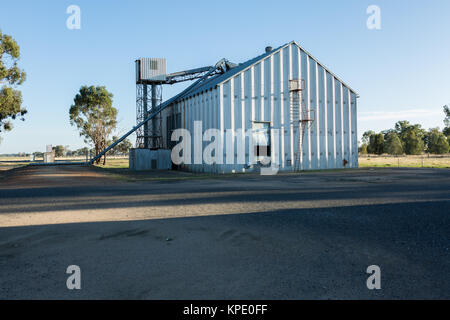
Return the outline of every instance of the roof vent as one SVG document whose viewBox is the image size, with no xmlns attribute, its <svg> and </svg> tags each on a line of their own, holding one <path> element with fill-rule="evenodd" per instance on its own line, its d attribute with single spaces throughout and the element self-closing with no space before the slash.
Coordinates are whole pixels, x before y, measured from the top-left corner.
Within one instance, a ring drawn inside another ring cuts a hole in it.
<svg viewBox="0 0 450 320">
<path fill-rule="evenodd" d="M 272 51 L 274 49 L 270 46 L 268 46 L 265 48 L 265 52 L 268 53 Z"/>
</svg>

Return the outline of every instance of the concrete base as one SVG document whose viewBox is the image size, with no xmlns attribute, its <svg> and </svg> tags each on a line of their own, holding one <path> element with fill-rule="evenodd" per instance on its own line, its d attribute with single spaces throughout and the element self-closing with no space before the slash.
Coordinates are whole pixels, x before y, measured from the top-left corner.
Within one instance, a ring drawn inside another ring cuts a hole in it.
<svg viewBox="0 0 450 320">
<path fill-rule="evenodd" d="M 147 170 L 168 170 L 172 168 L 171 154 L 171 150 L 165 149 L 154 150 L 146 149 L 136 149 L 132 148 L 134 149 L 130 149 L 129 156 L 129 166 L 130 170 L 140 171 Z"/>
</svg>

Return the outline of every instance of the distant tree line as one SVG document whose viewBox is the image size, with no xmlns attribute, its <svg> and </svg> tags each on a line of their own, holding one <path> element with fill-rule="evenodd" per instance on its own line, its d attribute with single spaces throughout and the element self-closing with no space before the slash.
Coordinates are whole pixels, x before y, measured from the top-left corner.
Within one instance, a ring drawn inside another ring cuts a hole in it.
<svg viewBox="0 0 450 320">
<path fill-rule="evenodd" d="M 91 157 L 96 154 L 95 148 L 91 148 L 85 147 L 74 150 L 70 150 L 68 146 L 59 145 L 52 147 L 55 153 L 55 157 L 70 157 L 85 156 L 89 152 Z M 108 152 L 108 155 L 115 156 L 128 155 L 129 149 L 133 147 L 131 142 L 127 139 L 126 139 L 120 143 L 114 148 Z M 34 152 L 33 155 L 39 158 L 44 156 L 44 152 Z M 108 141 L 108 145 L 117 140 L 118 138 L 114 136 L 112 141 Z M 31 154 L 23 153 L 19 153 L 18 156 L 28 156 Z"/>
<path fill-rule="evenodd" d="M 375 154 L 380 155 L 384 153 L 392 155 L 419 155 L 424 152 L 432 154 L 444 154 L 450 152 L 450 107 L 444 106 L 445 119 L 444 120 L 445 128 L 441 131 L 437 128 L 432 128 L 427 131 L 422 128 L 420 124 L 412 124 L 407 121 L 400 121 L 396 123 L 394 129 L 385 130 L 379 133 L 370 130 L 365 132 L 362 137 L 362 143 L 359 152 L 362 154 Z"/>
</svg>

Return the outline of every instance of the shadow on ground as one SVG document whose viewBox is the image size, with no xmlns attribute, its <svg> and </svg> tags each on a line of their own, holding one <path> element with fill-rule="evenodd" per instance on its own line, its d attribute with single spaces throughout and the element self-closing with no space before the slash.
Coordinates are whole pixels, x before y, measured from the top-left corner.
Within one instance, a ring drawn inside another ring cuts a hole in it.
<svg viewBox="0 0 450 320">
<path fill-rule="evenodd" d="M 191 180 L 174 183 L 155 182 L 139 183 L 118 182 L 101 176 L 88 177 L 82 182 L 87 185 L 61 186 L 72 181 L 75 170 L 54 175 L 47 171 L 34 178 L 26 175 L 20 178 L 34 186 L 28 187 L 11 181 L 11 188 L 0 186 L 0 224 L 12 215 L 22 222 L 21 226 L 0 228 L 0 298 L 7 299 L 259 299 L 450 299 L 450 207 L 448 170 L 426 170 L 358 171 L 347 173 L 329 173 L 298 176 L 258 177 L 243 177 L 236 179 Z M 28 216 L 55 215 L 95 216 L 96 212 L 111 213 L 110 220 L 119 217 L 121 213 L 120 209 L 130 215 L 130 221 L 112 221 L 26 225 Z M 82 289 L 74 292 L 66 288 L 66 267 L 74 264 L 80 266 L 82 274 Z M 374 264 L 380 266 L 382 274 L 382 290 L 371 291 L 366 288 L 366 267 Z M 244 209 L 253 208 L 253 213 L 234 212 L 237 206 Z M 187 217 L 178 217 L 175 211 L 182 211 Z M 45 184 L 50 174 L 53 180 Z"/>
</svg>

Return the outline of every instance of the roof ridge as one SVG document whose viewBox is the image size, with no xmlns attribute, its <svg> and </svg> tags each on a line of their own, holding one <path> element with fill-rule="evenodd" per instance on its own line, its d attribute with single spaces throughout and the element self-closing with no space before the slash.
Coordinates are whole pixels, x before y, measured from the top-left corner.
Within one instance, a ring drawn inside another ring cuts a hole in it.
<svg viewBox="0 0 450 320">
<path fill-rule="evenodd" d="M 224 73 L 210 77 L 199 83 L 195 87 L 191 88 L 186 92 L 187 89 L 180 93 L 175 100 L 170 102 L 171 103 L 177 102 L 216 87 L 224 83 L 238 74 L 244 72 L 249 68 L 266 58 L 275 54 L 286 47 L 294 44 L 302 51 L 311 58 L 326 71 L 339 81 L 346 87 L 353 92 L 359 97 L 356 91 L 348 85 L 323 64 L 294 40 L 292 40 L 272 50 L 238 64 L 236 67 L 230 69 Z"/>
</svg>

